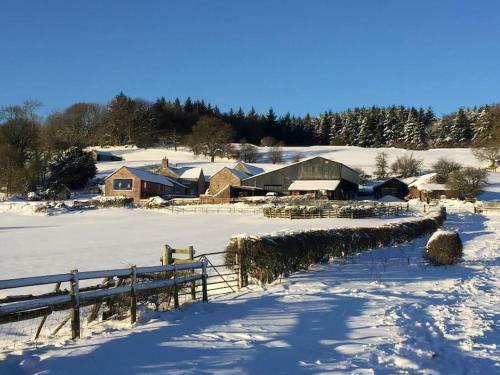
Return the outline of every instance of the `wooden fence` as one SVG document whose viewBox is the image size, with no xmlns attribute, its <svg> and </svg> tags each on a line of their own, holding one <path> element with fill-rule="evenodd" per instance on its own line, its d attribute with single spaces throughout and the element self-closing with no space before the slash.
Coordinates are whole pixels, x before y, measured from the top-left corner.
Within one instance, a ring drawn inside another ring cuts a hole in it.
<svg viewBox="0 0 500 375">
<path fill-rule="evenodd" d="M 500 211 L 500 202 L 498 201 L 491 201 L 487 202 L 483 201 L 474 205 L 474 213 L 491 212 Z"/>
<path fill-rule="evenodd" d="M 355 219 L 392 216 L 398 216 L 403 214 L 409 212 L 409 205 L 379 205 L 377 206 L 369 206 L 369 209 L 357 209 L 355 205 L 352 209 L 346 210 L 344 206 L 338 207 L 324 208 L 318 207 L 310 210 L 292 207 L 287 209 L 273 208 L 263 210 L 264 216 L 270 218 L 304 219 L 331 218 L 348 218 Z"/>
<path fill-rule="evenodd" d="M 47 318 L 53 311 L 70 310 L 69 314 L 53 333 L 54 335 L 70 320 L 73 339 L 80 337 L 80 308 L 84 306 L 93 306 L 87 320 L 89 322 L 95 319 L 101 305 L 112 297 L 128 298 L 130 318 L 132 323 L 136 322 L 138 296 L 150 295 L 169 287 L 169 292 L 173 289 L 175 307 L 178 307 L 178 289 L 184 285 L 195 285 L 196 281 L 201 281 L 202 287 L 202 301 L 208 301 L 207 286 L 207 262 L 203 261 L 145 267 L 134 267 L 120 269 L 80 272 L 74 270 L 69 273 L 14 279 L 0 280 L 0 290 L 55 284 L 54 292 L 38 295 L 19 295 L 7 297 L 0 299 L 0 324 L 20 321 L 39 317 L 43 317 L 35 336 L 37 338 Z M 104 279 L 100 284 L 88 287 L 80 287 L 80 280 Z M 60 290 L 61 283 L 69 283 L 69 290 Z M 192 299 L 196 300 L 196 287 L 191 290 Z"/>
</svg>

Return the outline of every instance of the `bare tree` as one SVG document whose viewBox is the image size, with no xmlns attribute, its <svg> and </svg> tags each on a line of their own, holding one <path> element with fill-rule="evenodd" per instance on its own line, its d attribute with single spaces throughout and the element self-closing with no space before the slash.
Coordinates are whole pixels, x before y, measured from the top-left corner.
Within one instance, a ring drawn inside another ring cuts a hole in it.
<svg viewBox="0 0 500 375">
<path fill-rule="evenodd" d="M 441 184 L 446 183 L 451 173 L 458 171 L 462 168 L 461 164 L 445 158 L 439 158 L 432 166 L 433 171 L 436 173 L 434 180 L 437 183 Z"/>
<path fill-rule="evenodd" d="M 487 177 L 487 172 L 485 169 L 470 167 L 466 167 L 461 170 L 451 173 L 448 180 L 447 185 L 449 189 L 458 191 L 460 195 L 464 197 L 471 198 L 475 197 L 479 192 L 488 182 Z"/>
<path fill-rule="evenodd" d="M 376 157 L 375 160 L 376 168 L 375 172 L 375 176 L 379 179 L 384 179 L 388 177 L 388 168 L 389 170 L 388 161 L 388 156 L 386 152 L 379 152 Z"/>
<path fill-rule="evenodd" d="M 393 173 L 402 177 L 405 178 L 418 175 L 421 169 L 422 164 L 422 160 L 415 158 L 412 153 L 411 154 L 402 156 L 397 158 L 396 161 L 391 164 L 391 169 Z"/>
<path fill-rule="evenodd" d="M 283 150 L 281 144 L 279 144 L 269 148 L 268 155 L 270 161 L 274 164 L 278 164 L 283 162 Z"/>
<path fill-rule="evenodd" d="M 498 166 L 498 161 L 500 158 L 500 144 L 493 144 L 488 146 L 477 148 L 472 148 L 472 152 L 477 159 L 481 161 L 487 161 L 491 164 L 487 167 L 495 170 Z"/>
<path fill-rule="evenodd" d="M 259 151 L 257 147 L 251 144 L 244 142 L 242 142 L 238 150 L 237 151 L 236 155 L 238 159 L 243 161 L 244 162 L 256 162 L 259 156 Z"/>
<path fill-rule="evenodd" d="M 216 157 L 223 157 L 226 153 L 228 144 L 232 141 L 234 134 L 232 127 L 228 124 L 219 119 L 203 115 L 193 127 L 191 135 L 188 138 L 188 143 L 195 154 L 202 154 L 209 157 L 213 163 Z"/>
</svg>

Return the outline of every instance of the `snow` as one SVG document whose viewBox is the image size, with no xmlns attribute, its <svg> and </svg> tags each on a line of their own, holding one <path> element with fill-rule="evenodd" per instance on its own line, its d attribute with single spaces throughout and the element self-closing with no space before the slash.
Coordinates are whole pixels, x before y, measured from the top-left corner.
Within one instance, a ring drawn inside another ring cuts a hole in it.
<svg viewBox="0 0 500 375">
<path fill-rule="evenodd" d="M 340 182 L 339 180 L 297 180 L 290 185 L 288 189 L 290 191 L 310 191 L 323 190 L 334 191 L 338 186 Z"/>
<path fill-rule="evenodd" d="M 138 324 L 130 329 L 126 322 L 100 323 L 100 333 L 85 329 L 83 339 L 73 342 L 66 341 L 8 354 L 0 363 L 0 373 L 19 374 L 29 373 L 62 374 L 119 373 L 123 374 L 272 373 L 343 373 L 362 374 L 385 373 L 464 374 L 498 374 L 500 360 L 498 319 L 500 308 L 500 274 L 498 253 L 500 245 L 500 217 L 465 214 L 450 214 L 445 229 L 459 230 L 464 243 L 464 262 L 451 267 L 431 267 L 421 258 L 427 237 L 403 246 L 374 250 L 314 267 L 276 283 L 262 287 L 252 286 L 242 291 L 202 303 L 187 305 L 172 313 L 147 313 L 142 315 Z"/>
<path fill-rule="evenodd" d="M 115 208 L 66 213 L 58 215 L 18 215 L 11 212 L 0 214 L 0 234 L 1 238 L 0 265 L 1 279 L 14 278 L 47 274 L 65 273 L 77 267 L 80 271 L 127 267 L 131 265 L 146 266 L 158 264 L 164 243 L 174 247 L 184 247 L 193 245 L 197 255 L 214 252 L 224 251 L 229 238 L 235 234 L 243 232 L 253 234 L 312 228 L 337 228 L 345 226 L 376 226 L 400 220 L 412 220 L 416 218 L 368 219 L 315 219 L 305 220 L 271 219 L 265 218 L 259 210 L 240 213 L 190 213 L 188 205 L 183 213 L 173 213 L 168 209 L 153 210 L 137 208 Z M 4 205 L 15 204 L 2 202 L 0 208 Z M 39 202 L 30 202 L 31 207 Z M 25 206 L 29 203 L 16 203 Z"/>
<path fill-rule="evenodd" d="M 381 198 L 377 200 L 381 202 L 387 202 L 385 203 L 392 202 L 403 202 L 405 201 L 401 199 L 392 195 L 386 195 Z"/>
<path fill-rule="evenodd" d="M 386 152 L 388 156 L 388 164 L 392 163 L 398 157 L 412 153 L 417 158 L 423 160 L 424 168 L 430 169 L 431 165 L 439 158 L 443 157 L 448 158 L 467 166 L 487 166 L 475 159 L 470 149 L 466 148 L 453 148 L 433 149 L 422 151 L 412 151 L 396 148 L 364 148 L 352 146 L 311 146 L 309 147 L 283 147 L 284 162 L 289 163 L 299 154 L 302 160 L 316 156 L 320 156 L 337 161 L 351 167 L 359 167 L 371 175 L 375 169 L 375 158 L 378 152 Z M 226 159 L 218 159 L 212 164 L 208 158 L 200 156 L 194 156 L 192 152 L 184 148 L 175 151 L 168 149 L 160 148 L 138 149 L 134 147 L 114 147 L 103 149 L 110 151 L 119 156 L 123 157 L 123 161 L 103 162 L 97 162 L 99 176 L 105 176 L 123 165 L 139 167 L 155 165 L 159 166 L 163 157 L 176 162 L 180 166 L 202 167 L 206 176 L 212 175 L 223 167 L 233 168 L 237 161 Z M 257 167 L 262 168 L 266 171 L 270 171 L 280 167 L 285 164 L 270 164 L 264 156 L 256 163 L 251 164 Z M 259 146 L 260 155 L 265 156 L 268 148 Z"/>
<path fill-rule="evenodd" d="M 477 199 L 483 201 L 500 201 L 500 172 L 489 172 L 488 177 L 488 184 L 478 196 Z"/>
<path fill-rule="evenodd" d="M 195 168 L 190 168 L 185 170 L 180 176 L 181 178 L 190 179 L 198 179 L 200 176 L 202 172 L 202 168 L 197 167 Z"/>
</svg>

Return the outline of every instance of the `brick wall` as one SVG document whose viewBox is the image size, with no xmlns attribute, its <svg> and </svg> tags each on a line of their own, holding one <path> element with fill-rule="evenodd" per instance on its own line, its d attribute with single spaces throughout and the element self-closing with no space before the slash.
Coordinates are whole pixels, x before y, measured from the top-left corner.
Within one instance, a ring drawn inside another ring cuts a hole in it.
<svg viewBox="0 0 500 375">
<path fill-rule="evenodd" d="M 241 181 L 239 177 L 232 173 L 228 168 L 224 168 L 210 178 L 209 195 L 215 195 L 218 193 L 228 185 L 239 186 L 241 185 Z"/>
</svg>

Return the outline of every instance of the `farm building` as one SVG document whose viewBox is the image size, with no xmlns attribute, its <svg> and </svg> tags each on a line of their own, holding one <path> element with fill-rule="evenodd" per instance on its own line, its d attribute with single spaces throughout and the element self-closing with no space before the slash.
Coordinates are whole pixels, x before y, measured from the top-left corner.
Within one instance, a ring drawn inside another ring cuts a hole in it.
<svg viewBox="0 0 500 375">
<path fill-rule="evenodd" d="M 169 177 L 153 173 L 142 169 L 123 166 L 105 178 L 105 196 L 123 196 L 130 197 L 137 201 L 155 196 L 166 197 L 186 194 L 186 187 L 173 179 Z"/>
<path fill-rule="evenodd" d="M 409 184 L 409 197 L 419 199 L 422 201 L 428 201 L 432 199 L 439 199 L 443 197 L 448 199 L 453 198 L 458 198 L 459 196 L 458 191 L 448 189 L 445 184 L 439 184 L 434 182 L 435 173 L 431 173 L 420 177 L 415 180 Z"/>
<path fill-rule="evenodd" d="M 396 178 L 391 178 L 387 180 L 377 184 L 373 186 L 373 195 L 375 199 L 379 199 L 385 196 L 392 196 L 396 197 L 400 199 L 404 199 L 408 194 L 408 185 L 404 182 Z"/>
<path fill-rule="evenodd" d="M 229 185 L 232 186 L 238 186 L 242 185 L 242 181 L 250 177 L 249 175 L 236 168 L 231 168 L 225 167 L 220 170 L 210 177 L 210 184 L 208 189 L 208 193 L 213 196 L 217 195 L 221 191 Z"/>
<path fill-rule="evenodd" d="M 329 199 L 352 199 L 357 195 L 358 189 L 358 172 L 348 167 L 343 164 L 332 160 L 317 156 L 270 171 L 261 173 L 257 175 L 249 177 L 241 182 L 243 186 L 249 186 L 261 189 L 265 191 L 273 191 L 281 194 L 304 195 L 315 195 L 315 197 L 326 197 Z"/>
<path fill-rule="evenodd" d="M 170 165 L 168 159 L 164 158 L 160 167 L 156 171 L 156 173 L 165 176 L 169 177 L 177 181 L 187 187 L 186 195 L 198 196 L 204 193 L 206 189 L 206 185 L 205 178 L 202 168 L 196 167 L 195 168 L 189 167 L 178 167 L 175 165 Z"/>
<path fill-rule="evenodd" d="M 235 165 L 234 169 L 235 169 L 239 170 L 248 175 L 251 176 L 259 174 L 264 172 L 266 171 L 262 168 L 246 163 L 240 161 Z"/>
<path fill-rule="evenodd" d="M 102 151 L 92 150 L 91 153 L 93 158 L 96 162 L 105 161 L 121 161 L 122 157 L 115 155 L 110 152 L 106 151 Z"/>
</svg>

